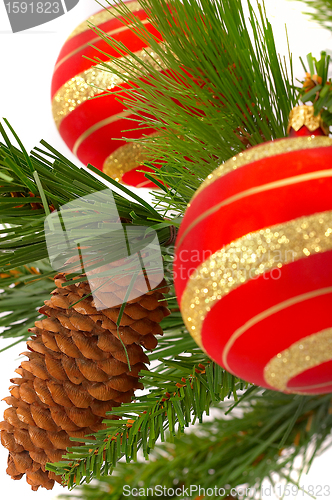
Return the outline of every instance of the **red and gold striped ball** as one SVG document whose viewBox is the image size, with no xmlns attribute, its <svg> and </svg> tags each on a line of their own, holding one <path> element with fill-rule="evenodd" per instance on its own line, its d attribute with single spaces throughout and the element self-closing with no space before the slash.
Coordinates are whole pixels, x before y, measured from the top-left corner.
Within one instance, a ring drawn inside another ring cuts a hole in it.
<svg viewBox="0 0 332 500">
<path fill-rule="evenodd" d="M 175 283 L 183 317 L 189 331 L 196 341 L 214 361 L 236 376 L 260 386 L 288 393 L 319 394 L 332 392 L 332 138 L 311 136 L 273 141 L 253 148 L 232 158 L 209 175 L 192 199 L 181 225 L 177 241 L 174 268 Z"/>
<path fill-rule="evenodd" d="M 62 48 L 55 66 L 52 83 L 52 106 L 55 123 L 65 143 L 84 164 L 90 163 L 116 180 L 138 187 L 144 186 L 149 187 L 153 186 L 139 170 L 150 170 L 141 166 L 144 156 L 138 143 L 129 143 L 124 140 L 114 140 L 122 137 L 131 138 L 141 138 L 143 132 L 130 130 L 138 126 L 138 122 L 128 121 L 133 115 L 116 99 L 115 94 L 100 91 L 99 88 L 117 91 L 122 88 L 128 88 L 128 83 L 124 84 L 123 80 L 114 74 L 102 71 L 96 68 L 97 64 L 83 57 L 93 58 L 97 57 L 102 61 L 109 61 L 109 57 L 95 50 L 91 45 L 114 57 L 121 57 L 108 44 L 96 35 L 88 26 L 87 21 L 98 27 L 109 36 L 121 42 L 131 51 L 142 57 L 144 49 L 150 51 L 146 44 L 130 30 L 130 25 L 124 24 L 124 20 L 113 18 L 114 7 L 97 13 L 77 27 L 67 40 Z M 159 37 L 161 36 L 150 23 L 146 13 L 135 0 L 126 3 L 136 19 L 141 20 L 150 33 Z M 145 136 L 154 133 L 154 129 L 144 129 Z M 103 94 L 103 98 L 89 99 L 95 96 Z M 91 83 L 97 88 L 91 88 Z"/>
</svg>

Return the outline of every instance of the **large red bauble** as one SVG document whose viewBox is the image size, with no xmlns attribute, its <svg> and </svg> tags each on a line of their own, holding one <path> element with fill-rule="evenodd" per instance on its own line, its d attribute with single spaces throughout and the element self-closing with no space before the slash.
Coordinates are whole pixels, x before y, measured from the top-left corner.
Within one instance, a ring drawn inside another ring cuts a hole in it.
<svg viewBox="0 0 332 500">
<path fill-rule="evenodd" d="M 238 377 L 264 387 L 285 392 L 305 394 L 319 394 L 332 392 L 332 138 L 311 136 L 289 139 L 283 139 L 260 145 L 232 158 L 209 175 L 191 201 L 181 225 L 177 241 L 174 268 L 175 284 L 183 317 L 189 331 L 198 343 L 213 360 Z"/>
<path fill-rule="evenodd" d="M 100 91 L 98 88 L 118 91 L 122 88 L 128 88 L 128 84 L 114 74 L 99 70 L 93 62 L 85 58 L 98 58 L 102 61 L 109 61 L 109 57 L 97 51 L 91 44 L 113 57 L 122 57 L 91 30 L 86 21 L 75 29 L 62 48 L 55 67 L 52 83 L 52 103 L 54 120 L 62 137 L 67 145 L 84 164 L 90 163 L 115 179 L 137 187 L 143 186 L 148 187 L 154 186 L 137 170 L 150 170 L 140 165 L 144 159 L 139 143 L 129 143 L 124 140 L 114 140 L 122 137 L 136 139 L 154 133 L 154 129 L 144 129 L 144 131 L 131 131 L 139 123 L 127 120 L 134 117 L 116 98 L 115 94 Z M 144 58 L 144 49 L 150 50 L 146 44 L 130 30 L 130 26 L 112 16 L 112 8 L 97 13 L 88 20 L 113 38 L 120 41 L 131 51 Z M 160 38 L 160 35 L 150 23 L 145 12 L 135 0 L 125 3 L 136 18 L 141 20 L 149 31 Z M 90 98 L 100 95 L 104 96 L 96 99 Z M 96 85 L 93 89 L 90 84 Z"/>
</svg>

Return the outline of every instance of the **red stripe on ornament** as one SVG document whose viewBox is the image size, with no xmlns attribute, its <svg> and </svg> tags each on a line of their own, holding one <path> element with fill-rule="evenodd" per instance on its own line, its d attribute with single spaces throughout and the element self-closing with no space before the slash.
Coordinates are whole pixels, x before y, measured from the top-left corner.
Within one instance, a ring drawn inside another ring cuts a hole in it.
<svg viewBox="0 0 332 500">
<path fill-rule="evenodd" d="M 74 50 L 83 45 L 91 42 L 97 35 L 93 30 L 89 28 L 88 22 L 89 18 L 86 21 L 86 30 L 81 32 L 67 40 L 62 48 L 58 58 L 57 63 L 64 57 L 65 57 L 69 54 Z M 106 20 L 101 23 L 97 24 L 97 28 L 105 32 L 111 31 L 125 25 L 129 23 L 127 23 L 123 16 L 114 17 L 114 15 L 119 16 L 114 12 L 110 12 L 107 16 Z M 141 9 L 134 12 L 133 15 L 139 19 L 143 20 L 147 18 L 147 13 L 142 9 Z M 106 9 L 104 9 L 93 15 L 97 16 L 102 13 L 106 13 Z M 91 20 L 92 24 L 95 25 L 95 21 Z"/>
<path fill-rule="evenodd" d="M 194 270 L 212 254 L 237 239 L 249 233 L 303 216 L 332 209 L 332 178 L 321 174 L 321 178 L 297 182 L 295 176 L 330 170 L 332 163 L 332 148 L 317 148 L 317 149 L 293 152 L 273 158 L 273 162 L 268 158 L 240 168 L 215 181 L 197 196 L 187 211 L 179 233 L 174 268 L 176 275 L 176 290 L 180 300 L 188 279 Z M 246 196 L 221 207 L 194 225 L 193 223 L 212 207 L 242 193 Z M 251 188 L 266 189 L 262 187 L 274 181 L 278 182 L 288 178 L 285 185 L 274 187 L 266 186 L 267 190 L 252 194 L 243 192 Z M 192 225 L 192 229 L 183 237 L 184 233 Z M 286 185 L 294 181 L 298 183 Z"/>
<path fill-rule="evenodd" d="M 102 121 L 125 111 L 126 109 L 120 100 L 125 98 L 125 91 L 133 87 L 131 83 L 127 83 L 112 89 L 112 93 L 106 92 L 102 92 L 98 94 L 98 98 L 89 99 L 83 102 L 67 115 L 63 119 L 60 124 L 59 132 L 69 148 L 73 150 L 76 142 L 88 129 Z M 164 70 L 159 73 L 169 76 L 170 70 Z M 135 126 L 128 121 L 126 129 L 130 129 Z M 122 89 L 125 90 L 123 94 L 117 92 Z M 109 139 L 116 136 L 112 135 Z"/>
<path fill-rule="evenodd" d="M 148 135 L 154 133 L 154 129 L 144 129 L 144 132 L 140 130 L 122 132 L 128 127 L 128 121 L 124 119 L 120 119 L 98 130 L 92 134 L 82 143 L 77 152 L 77 156 L 83 164 L 92 163 L 97 168 L 101 170 L 103 169 L 103 165 L 108 156 L 116 151 L 120 147 L 128 143 L 123 140 L 112 140 L 112 137 L 118 137 L 125 136 L 126 138 L 137 139 L 141 138 L 143 134 Z M 135 126 L 135 122 L 131 122 L 131 126 Z M 98 148 L 94 147 L 98 141 Z"/>
<path fill-rule="evenodd" d="M 125 90 L 133 87 L 129 83 L 113 89 L 114 93 L 100 93 L 98 98 L 86 100 L 64 118 L 61 122 L 59 129 L 60 134 L 67 145 L 72 151 L 79 139 L 92 127 L 105 120 L 110 119 L 126 111 L 125 107 L 118 99 L 124 98 L 125 94 L 114 94 L 121 89 Z M 123 119 L 121 120 L 116 120 L 108 125 L 100 128 L 93 133 L 89 135 L 80 143 L 77 154 L 83 163 L 89 162 L 101 170 L 105 159 L 114 151 L 127 142 L 123 141 L 112 140 L 122 137 L 133 138 L 139 138 L 145 135 L 150 135 L 156 131 L 151 128 L 145 128 L 140 131 L 133 131 L 127 132 L 126 130 L 134 128 L 139 123 Z M 169 76 L 170 71 L 164 69 L 161 73 Z M 136 115 L 130 115 L 131 119 Z"/>
<path fill-rule="evenodd" d="M 149 172 L 150 174 L 154 174 L 154 171 L 150 168 L 141 164 L 137 169 L 133 169 L 123 175 L 122 180 L 124 183 L 138 188 L 142 187 L 151 189 L 152 188 L 157 189 L 156 185 L 152 182 L 147 179 L 144 174 L 138 171 L 143 170 L 145 172 Z"/>
<path fill-rule="evenodd" d="M 89 129 L 101 121 L 116 115 L 125 111 L 124 105 L 116 100 L 115 95 L 109 94 L 105 92 L 95 99 L 86 100 L 64 118 L 61 123 L 59 129 L 60 134 L 70 149 L 73 150 L 76 141 Z M 108 136 L 108 141 L 111 141 L 114 135 Z M 129 122 L 127 122 L 127 128 L 132 128 Z M 128 88 L 128 86 L 123 86 L 124 88 Z M 119 90 L 118 86 L 115 90 Z"/>
<path fill-rule="evenodd" d="M 319 394 L 332 392 L 332 360 L 323 363 L 320 365 L 309 369 L 300 374 L 293 378 L 288 382 L 288 387 L 292 390 L 299 392 L 307 393 L 312 394 Z"/>
<path fill-rule="evenodd" d="M 141 130 L 125 131 L 139 125 L 138 122 L 129 121 L 125 119 L 116 119 L 117 115 L 125 110 L 122 104 L 116 100 L 114 96 L 106 93 L 100 98 L 86 101 L 79 106 L 62 120 L 59 131 L 63 139 L 72 151 L 77 140 L 88 130 L 103 120 L 114 117 L 115 121 L 98 129 L 83 140 L 76 153 L 78 157 L 84 164 L 89 163 L 93 164 L 98 169 L 102 170 L 104 162 L 109 155 L 126 143 L 126 141 L 113 139 L 124 137 L 129 138 L 137 138 L 154 133 L 154 129 L 149 129 L 145 128 Z M 130 115 L 133 119 L 136 115 Z"/>
<path fill-rule="evenodd" d="M 81 46 L 89 43 L 96 38 L 96 34 L 93 30 L 89 28 L 88 21 L 94 16 L 99 16 L 99 14 L 106 14 L 106 10 L 110 10 L 109 14 L 105 18 L 106 20 L 98 24 L 92 19 L 91 22 L 104 32 L 108 32 L 128 24 L 125 19 L 114 11 L 112 13 L 112 7 L 100 10 L 84 21 L 86 24 L 86 29 L 67 39 L 61 50 L 57 60 L 56 65 L 65 57 L 66 57 Z M 147 14 L 142 8 L 132 13 L 133 15 L 141 20 L 147 19 Z M 123 3 L 131 5 L 133 2 L 130 0 Z"/>
<path fill-rule="evenodd" d="M 250 382 L 267 387 L 264 377 L 264 368 L 268 362 L 280 352 L 290 347 L 294 342 L 332 326 L 331 308 L 332 304 L 332 269 L 331 265 L 332 251 L 310 256 L 283 266 L 281 269 L 275 269 L 238 287 L 216 303 L 206 317 L 202 329 L 202 341 L 205 350 L 217 363 L 223 365 L 223 356 L 226 347 L 235 332 L 244 331 L 231 345 L 227 357 L 227 368 L 234 374 Z M 304 294 L 320 293 L 317 297 L 305 299 Z M 272 314 L 268 310 L 280 305 L 281 310 Z M 283 308 L 283 303 L 292 299 L 293 305 Z M 323 289 L 331 288 L 329 292 Z M 252 321 L 257 317 L 257 322 Z"/>
<path fill-rule="evenodd" d="M 296 393 L 301 393 L 304 395 L 308 395 L 323 394 L 327 394 L 332 393 L 332 383 L 330 384 L 324 384 L 324 387 L 308 388 L 306 388 L 302 391 L 296 390 Z"/>
<path fill-rule="evenodd" d="M 271 157 L 267 157 L 243 166 L 217 179 L 209 185 L 194 198 L 179 232 L 179 238 L 196 219 L 200 216 L 208 209 L 233 196 L 254 187 L 259 186 L 275 181 L 319 170 L 331 168 L 332 152 L 332 147 L 319 148 L 294 151 Z"/>
<path fill-rule="evenodd" d="M 95 39 L 97 35 L 93 30 L 88 28 L 88 23 L 87 26 L 87 30 L 78 34 L 75 36 L 68 39 L 62 47 L 56 62 L 56 65 L 64 58 L 68 56 L 72 52 L 85 45 Z M 107 32 L 116 29 L 122 25 L 123 25 L 120 20 L 111 17 L 111 14 L 109 14 L 109 20 L 106 21 L 98 25 L 98 28 L 105 32 Z"/>
<path fill-rule="evenodd" d="M 99 62 L 94 63 L 90 60 L 86 59 L 86 57 L 92 58 L 97 58 L 104 62 L 109 61 L 111 57 L 118 58 L 128 55 L 127 53 L 121 54 L 102 39 L 98 39 L 93 45 L 93 47 L 85 46 L 77 53 L 73 54 L 73 56 L 63 62 L 55 71 L 52 79 L 51 92 L 52 99 L 57 92 L 66 82 L 83 72 L 97 65 Z M 127 49 L 133 52 L 137 52 L 149 46 L 143 41 L 129 29 L 128 29 L 119 33 L 115 33 L 112 37 L 116 40 L 120 41 L 125 45 Z M 150 24 L 146 24 L 145 27 L 149 32 L 160 39 L 160 33 Z M 104 54 L 95 49 L 97 48 L 105 52 Z"/>
</svg>

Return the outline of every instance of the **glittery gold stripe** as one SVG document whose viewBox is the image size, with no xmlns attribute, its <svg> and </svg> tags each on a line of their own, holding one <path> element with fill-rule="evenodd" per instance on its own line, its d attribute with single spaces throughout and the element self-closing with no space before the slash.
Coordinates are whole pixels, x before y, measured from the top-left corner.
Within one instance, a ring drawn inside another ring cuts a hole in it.
<svg viewBox="0 0 332 500">
<path fill-rule="evenodd" d="M 91 16 L 86 20 L 81 23 L 69 36 L 67 40 L 68 40 L 90 29 L 88 23 L 95 24 L 93 25 L 97 26 L 106 22 L 118 15 L 117 9 L 113 7 L 113 8 L 106 9 Z M 133 1 L 126 4 L 126 6 L 131 12 L 135 12 L 143 9 L 137 1 Z"/>
<path fill-rule="evenodd" d="M 76 141 L 73 148 L 73 152 L 76 156 L 79 148 L 82 143 L 92 134 L 101 128 L 105 127 L 106 126 L 123 118 L 132 115 L 132 111 L 124 111 L 124 112 L 114 115 L 98 122 L 85 131 Z"/>
<path fill-rule="evenodd" d="M 332 177 L 332 170 L 322 170 L 291 177 L 261 185 L 245 190 L 234 195 L 211 207 L 202 213 L 186 228 L 178 242 L 177 245 L 180 246 L 182 242 L 190 231 L 198 224 L 206 218 L 217 211 L 221 208 L 244 198 L 270 190 L 316 179 L 319 179 L 328 177 Z"/>
<path fill-rule="evenodd" d="M 121 181 L 124 174 L 129 171 L 137 167 L 144 162 L 144 155 L 141 150 L 141 144 L 134 142 L 128 143 L 120 147 L 105 160 L 103 168 L 103 172 L 119 182 Z"/>
<path fill-rule="evenodd" d="M 125 173 L 143 164 L 147 159 L 144 149 L 144 141 L 140 143 L 136 141 L 134 142 L 130 142 L 120 147 L 105 160 L 103 168 L 103 172 L 119 182 Z M 157 135 L 157 132 L 148 136 L 151 137 Z"/>
<path fill-rule="evenodd" d="M 53 117 L 58 128 L 60 127 L 61 121 L 81 104 L 87 100 L 104 91 L 109 90 L 126 82 L 129 78 L 129 74 L 124 72 L 123 77 L 111 72 L 114 70 L 119 70 L 119 64 L 125 60 L 133 64 L 131 74 L 137 76 L 142 74 L 147 74 L 146 64 L 148 64 L 158 71 L 166 68 L 165 65 L 157 56 L 152 48 L 148 47 L 133 54 L 141 60 L 143 64 L 137 62 L 136 58 L 132 56 L 126 56 L 109 61 L 107 70 L 103 69 L 103 65 L 97 65 L 85 71 L 74 77 L 64 84 L 56 94 L 53 99 L 52 107 Z"/>
<path fill-rule="evenodd" d="M 213 305 L 233 290 L 252 279 L 274 269 L 314 254 L 332 250 L 332 211 L 328 211 L 304 217 L 250 233 L 236 240 L 213 254 L 194 271 L 189 278 L 181 302 L 181 309 L 184 321 L 189 331 L 199 345 L 202 346 L 201 331 L 204 320 Z"/>
<path fill-rule="evenodd" d="M 230 368 L 228 362 L 228 355 L 231 349 L 234 344 L 244 333 L 257 324 L 273 315 L 299 303 L 324 295 L 332 293 L 332 286 L 327 288 L 321 289 L 316 290 L 297 296 L 291 298 L 285 301 L 275 305 L 268 309 L 260 313 L 252 318 L 234 332 L 226 344 L 223 352 L 222 361 L 225 368 L 230 372 Z"/>
<path fill-rule="evenodd" d="M 332 360 L 332 328 L 328 328 L 318 333 L 313 334 L 302 339 L 294 343 L 290 347 L 279 353 L 269 361 L 264 370 L 264 377 L 267 383 L 274 388 L 280 391 L 285 391 L 293 393 L 302 390 L 302 388 L 288 388 L 287 385 L 290 380 L 309 369 L 316 367 L 325 362 Z M 304 391 L 310 387 L 303 387 Z M 332 373 L 331 378 L 330 384 L 332 384 Z"/>
<path fill-rule="evenodd" d="M 246 165 L 266 158 L 304 149 L 309 149 L 332 146 L 332 138 L 321 136 L 308 136 L 310 137 L 287 138 L 260 145 L 238 154 L 237 156 L 233 157 L 217 168 L 207 177 L 196 192 L 194 197 L 209 185 L 213 183 L 214 181 L 239 168 Z"/>
<path fill-rule="evenodd" d="M 84 49 L 94 44 L 99 41 L 100 41 L 100 37 L 99 36 L 82 45 L 68 54 L 59 61 L 56 65 L 53 72 L 57 71 L 60 66 L 70 58 Z M 136 25 L 132 24 L 130 25 L 122 26 L 115 29 L 111 31 L 104 33 L 108 36 L 111 37 L 126 30 L 131 29 Z M 147 24 L 151 21 L 148 19 L 146 19 L 140 22 L 143 24 Z"/>
</svg>

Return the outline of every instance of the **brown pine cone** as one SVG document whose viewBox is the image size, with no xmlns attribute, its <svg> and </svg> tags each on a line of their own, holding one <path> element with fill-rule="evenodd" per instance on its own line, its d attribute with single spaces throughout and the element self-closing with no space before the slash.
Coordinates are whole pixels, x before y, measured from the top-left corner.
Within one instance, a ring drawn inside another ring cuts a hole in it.
<svg viewBox="0 0 332 500">
<path fill-rule="evenodd" d="M 11 379 L 10 396 L 5 399 L 9 406 L 4 413 L 4 420 L 0 425 L 2 443 L 9 451 L 7 473 L 14 479 L 20 479 L 25 473 L 27 481 L 35 491 L 41 486 L 52 490 L 55 481 L 61 483 L 61 478 L 53 473 L 45 470 L 45 463 L 59 461 L 66 452 L 66 448 L 81 444 L 68 438 L 79 438 L 106 427 L 102 422 L 108 412 L 123 402 L 130 402 L 135 390 L 143 387 L 138 376 L 139 371 L 147 367 L 148 359 L 141 346 L 151 351 L 158 344 L 155 335 L 163 333 L 159 323 L 169 312 L 163 294 L 168 292 L 166 281 L 162 282 L 155 291 L 151 291 L 126 304 L 119 329 L 116 324 L 121 306 L 97 311 L 93 299 L 87 282 L 62 286 L 66 281 L 65 273 L 55 276 L 56 289 L 40 310 L 46 317 L 35 322 L 35 327 L 30 330 L 33 334 L 27 344 L 29 351 L 25 353 L 28 358 L 16 371 L 20 377 Z M 105 293 L 113 293 L 123 301 L 128 284 L 114 282 Z M 131 368 L 127 364 L 126 354 L 118 334 L 126 346 Z M 108 419 L 117 418 L 107 415 Z M 139 281 L 134 285 L 139 288 Z"/>
</svg>

